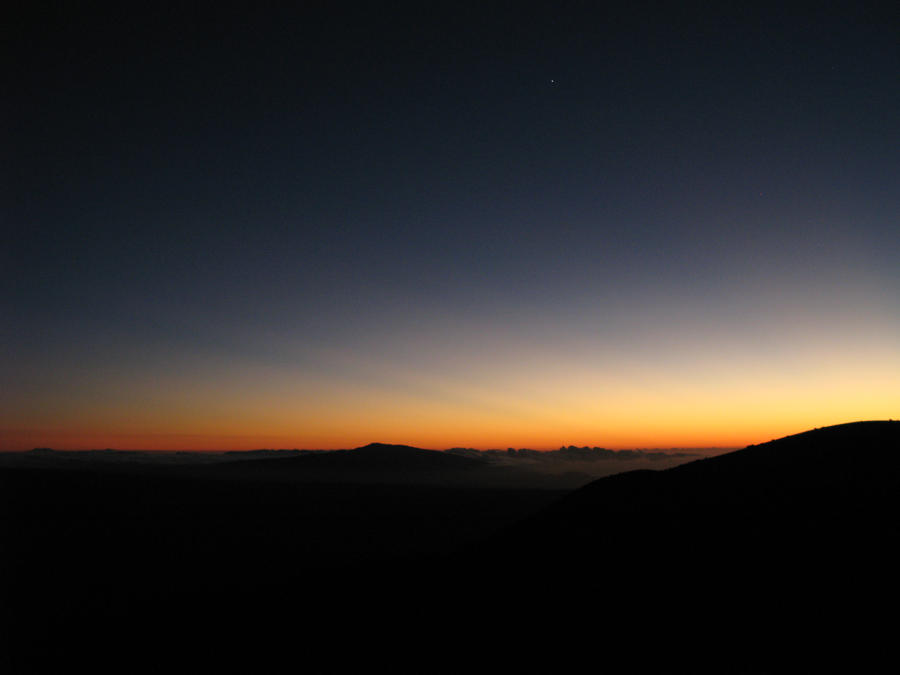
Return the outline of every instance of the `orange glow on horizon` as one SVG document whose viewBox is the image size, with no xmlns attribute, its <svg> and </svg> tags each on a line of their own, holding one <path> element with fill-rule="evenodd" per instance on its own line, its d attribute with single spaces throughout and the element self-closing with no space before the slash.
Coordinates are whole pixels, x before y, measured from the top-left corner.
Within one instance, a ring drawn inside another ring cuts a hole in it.
<svg viewBox="0 0 900 675">
<path fill-rule="evenodd" d="M 383 429 L 369 432 L 360 430 L 341 434 L 255 434 L 251 432 L 230 434 L 174 433 L 112 433 L 100 431 L 66 431 L 0 430 L 0 451 L 28 450 L 37 447 L 49 447 L 60 450 L 82 450 L 112 448 L 122 450 L 197 451 L 235 451 L 261 449 L 342 449 L 358 447 L 371 442 L 387 442 L 434 449 L 446 449 L 452 447 L 471 447 L 481 449 L 530 448 L 538 450 L 554 450 L 562 445 L 595 446 L 616 449 L 739 448 L 823 426 L 861 420 L 856 418 L 831 418 L 797 423 L 782 421 L 776 424 L 752 423 L 738 426 L 722 423 L 702 429 L 679 428 L 675 425 L 633 431 L 621 429 L 592 434 L 585 428 L 580 433 L 494 432 L 487 431 L 462 433 L 445 428 L 396 430 L 390 433 Z"/>
<path fill-rule="evenodd" d="M 582 339 L 552 343 L 500 334 L 495 345 L 486 337 L 451 349 L 429 336 L 416 351 L 411 345 L 386 342 L 380 352 L 323 348 L 314 354 L 315 369 L 304 366 L 302 357 L 274 364 L 263 360 L 235 362 L 198 359 L 185 367 L 136 372 L 106 363 L 49 387 L 0 411 L 0 450 L 24 450 L 39 446 L 63 449 L 242 450 L 265 448 L 347 449 L 376 441 L 439 449 L 453 447 L 554 449 L 564 445 L 622 448 L 742 447 L 810 429 L 845 422 L 900 417 L 900 352 L 887 330 L 863 332 L 850 325 L 847 332 L 770 338 L 740 341 L 693 330 L 676 341 L 674 330 L 659 338 L 613 344 Z"/>
</svg>

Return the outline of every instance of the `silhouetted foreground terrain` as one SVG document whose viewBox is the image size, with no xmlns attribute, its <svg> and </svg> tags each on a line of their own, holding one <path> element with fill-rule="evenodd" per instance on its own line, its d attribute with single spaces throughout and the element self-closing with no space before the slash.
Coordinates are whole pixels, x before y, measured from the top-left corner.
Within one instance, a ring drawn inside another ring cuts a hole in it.
<svg viewBox="0 0 900 675">
<path fill-rule="evenodd" d="M 604 615 L 604 623 L 638 654 L 665 646 L 665 656 L 650 657 L 652 667 L 681 665 L 688 671 L 701 666 L 717 673 L 735 669 L 753 672 L 809 672 L 835 669 L 874 672 L 890 670 L 897 660 L 887 652 L 896 641 L 894 620 L 884 617 L 896 611 L 898 596 L 898 520 L 900 491 L 900 422 L 863 422 L 818 429 L 662 471 L 636 471 L 600 479 L 478 547 L 470 556 L 489 566 L 509 569 L 524 562 L 543 579 L 553 579 L 528 600 L 542 608 L 562 605 L 566 614 L 576 606 Z M 511 584 L 526 588 L 530 573 L 516 575 Z M 642 648 L 634 632 L 645 635 L 648 647 Z"/>
<path fill-rule="evenodd" d="M 305 672 L 512 670 L 555 671 L 589 669 L 604 672 L 808 672 L 832 668 L 872 672 L 893 661 L 893 614 L 896 604 L 898 486 L 900 482 L 900 422 L 868 422 L 824 428 L 661 471 L 637 471 L 603 478 L 571 493 L 510 487 L 485 479 L 482 459 L 394 446 L 374 446 L 344 454 L 266 457 L 238 462 L 168 467 L 90 463 L 63 469 L 48 461 L 37 467 L 0 469 L 3 509 L 2 596 L 9 644 L 3 654 L 12 672 L 91 670 L 211 671 L 228 665 L 264 672 L 282 668 Z M 355 477 L 356 483 L 336 481 L 339 475 Z"/>
</svg>

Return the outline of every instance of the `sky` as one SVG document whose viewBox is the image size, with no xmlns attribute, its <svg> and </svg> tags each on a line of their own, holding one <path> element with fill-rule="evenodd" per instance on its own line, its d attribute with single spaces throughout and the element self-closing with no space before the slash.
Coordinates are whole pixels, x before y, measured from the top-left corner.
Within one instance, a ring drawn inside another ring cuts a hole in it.
<svg viewBox="0 0 900 675">
<path fill-rule="evenodd" d="M 776 5 L 597 3 L 310 3 L 286 11 L 226 3 L 58 7 L 34 2 L 10 18 L 4 47 L 0 275 L 0 448 L 244 449 L 266 447 L 341 448 L 379 441 L 434 447 L 735 447 L 847 420 L 900 418 L 900 22 L 891 3 Z"/>
</svg>

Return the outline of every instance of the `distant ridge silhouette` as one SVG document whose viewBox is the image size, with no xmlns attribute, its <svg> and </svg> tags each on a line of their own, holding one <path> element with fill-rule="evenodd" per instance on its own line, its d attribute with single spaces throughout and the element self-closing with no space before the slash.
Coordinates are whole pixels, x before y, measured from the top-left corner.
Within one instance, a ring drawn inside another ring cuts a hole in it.
<svg viewBox="0 0 900 675">
<path fill-rule="evenodd" d="M 372 442 L 368 444 L 354 448 L 354 450 L 365 451 L 374 451 L 391 452 L 389 451 L 404 452 L 410 451 L 417 452 L 440 452 L 403 444 L 394 444 L 379 442 Z"/>
<path fill-rule="evenodd" d="M 483 471 L 490 475 L 492 469 L 482 460 L 404 445 L 380 443 L 371 443 L 354 449 L 312 453 L 292 456 L 245 459 L 202 468 L 206 475 L 269 479 L 304 480 L 316 482 L 357 482 L 372 483 L 411 482 L 431 483 L 470 480 L 473 474 Z"/>
</svg>

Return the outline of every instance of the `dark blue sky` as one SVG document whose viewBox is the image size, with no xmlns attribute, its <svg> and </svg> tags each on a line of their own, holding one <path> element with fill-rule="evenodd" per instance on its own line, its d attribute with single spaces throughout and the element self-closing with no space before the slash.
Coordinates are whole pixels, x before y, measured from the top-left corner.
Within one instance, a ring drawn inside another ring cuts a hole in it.
<svg viewBox="0 0 900 675">
<path fill-rule="evenodd" d="M 186 5 L 170 9 L 32 7 L 12 20 L 6 52 L 3 286 L 3 425 L 10 446 L 53 432 L 89 435 L 206 434 L 241 417 L 228 434 L 265 437 L 269 426 L 298 445 L 343 438 L 339 400 L 389 410 L 346 438 L 396 430 L 395 440 L 411 440 L 410 401 L 389 405 L 399 389 L 414 402 L 437 402 L 420 424 L 451 429 L 466 409 L 494 410 L 485 400 L 503 399 L 520 413 L 497 412 L 497 438 L 522 424 L 540 438 L 566 430 L 566 417 L 533 422 L 544 400 L 523 392 L 522 380 L 564 389 L 571 372 L 587 373 L 576 398 L 582 421 L 616 395 L 611 372 L 637 384 L 645 367 L 655 373 L 635 395 L 644 407 L 679 390 L 659 383 L 660 372 L 695 392 L 694 376 L 711 363 L 740 364 L 713 371 L 736 380 L 768 359 L 772 377 L 811 353 L 827 355 L 834 392 L 821 406 L 839 415 L 881 414 L 900 399 L 862 409 L 846 403 L 848 372 L 868 373 L 840 350 L 896 365 L 900 316 L 898 19 L 890 2 L 821 7 L 633 4 L 608 9 L 600 3 L 405 4 L 303 3 L 303 9 L 270 12 L 254 6 Z M 245 412 L 273 398 L 271 368 L 287 377 L 279 398 L 304 411 L 313 390 L 334 388 L 327 425 L 289 408 L 279 417 Z M 571 422 L 586 442 L 601 443 L 607 421 Z M 491 428 L 488 411 L 472 427 Z M 206 421 L 190 426 L 188 408 Z M 684 439 L 680 426 L 659 430 Z M 170 389 L 188 391 L 175 404 Z"/>
</svg>

